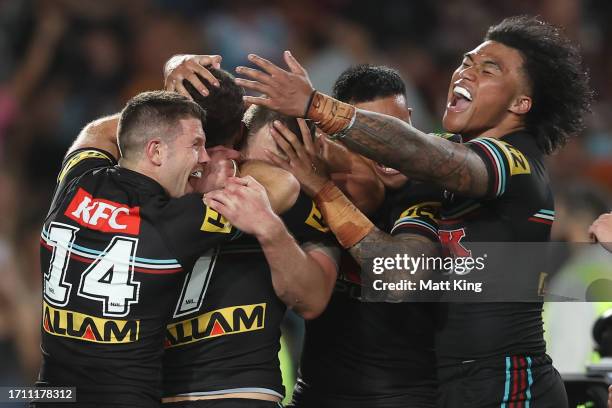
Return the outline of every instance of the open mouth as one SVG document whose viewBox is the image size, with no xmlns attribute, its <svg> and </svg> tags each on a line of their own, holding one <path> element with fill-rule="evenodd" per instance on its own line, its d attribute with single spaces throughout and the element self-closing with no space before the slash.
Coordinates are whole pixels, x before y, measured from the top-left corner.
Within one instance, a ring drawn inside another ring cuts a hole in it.
<svg viewBox="0 0 612 408">
<path fill-rule="evenodd" d="M 202 170 L 195 170 L 190 174 L 189 178 L 196 178 L 198 179 L 202 177 Z"/>
<path fill-rule="evenodd" d="M 378 172 L 385 175 L 396 175 L 401 173 L 397 170 L 389 167 L 383 166 L 383 165 L 379 163 L 375 163 L 375 167 Z"/>
<path fill-rule="evenodd" d="M 453 88 L 453 92 L 449 101 L 447 105 L 447 109 L 452 112 L 462 112 L 468 109 L 473 99 L 471 94 L 469 90 L 460 86 L 456 86 Z"/>
</svg>

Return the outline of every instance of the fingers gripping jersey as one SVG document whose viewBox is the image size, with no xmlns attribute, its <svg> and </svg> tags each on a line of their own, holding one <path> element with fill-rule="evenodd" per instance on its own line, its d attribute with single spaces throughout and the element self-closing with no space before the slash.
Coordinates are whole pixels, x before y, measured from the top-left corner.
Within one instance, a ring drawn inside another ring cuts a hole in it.
<svg viewBox="0 0 612 408">
<path fill-rule="evenodd" d="M 280 325 L 286 309 L 285 304 L 275 295 L 269 266 L 258 242 L 252 236 L 244 235 L 239 239 L 202 255 L 184 278 L 180 295 L 175 306 L 172 322 L 167 326 L 166 331 L 163 377 L 163 396 L 189 395 L 199 396 L 233 392 L 256 392 L 268 394 L 282 398 L 284 394 L 278 357 L 280 345 Z M 326 229 L 317 215 L 318 211 L 310 198 L 301 193 L 295 205 L 282 216 L 290 231 L 299 242 L 309 241 L 307 247 L 313 250 L 312 242 L 317 242 L 316 249 L 323 249 L 330 244 L 318 242 L 327 238 Z"/>
<path fill-rule="evenodd" d="M 463 257 L 470 255 L 470 242 L 540 242 L 549 240 L 550 228 L 554 218 L 554 204 L 542 153 L 537 146 L 533 137 L 525 132 L 517 132 L 498 139 L 480 137 L 465 144 L 480 156 L 486 165 L 489 176 L 488 195 L 483 199 L 473 199 L 459 196 L 446 192 L 441 214 L 439 230 L 440 241 L 452 256 Z M 453 364 L 462 361 L 498 356 L 545 353 L 541 315 L 542 303 L 497 303 L 461 304 L 457 303 L 441 308 L 440 319 L 443 328 L 437 336 L 437 348 L 440 365 Z"/>
<path fill-rule="evenodd" d="M 194 194 L 175 199 L 168 197 L 160 185 L 144 175 L 119 167 L 108 153 L 93 149 L 75 151 L 67 157 L 62 168 L 52 203 L 41 233 L 41 266 L 43 275 L 42 332 L 43 361 L 38 383 L 44 385 L 77 387 L 79 403 L 93 402 L 110 405 L 157 406 L 160 396 L 163 329 L 169 318 L 185 270 L 190 270 L 203 251 L 233 237 L 237 232 L 218 215 L 205 207 L 200 196 Z M 211 221 L 224 224 L 223 228 L 211 228 Z"/>
</svg>

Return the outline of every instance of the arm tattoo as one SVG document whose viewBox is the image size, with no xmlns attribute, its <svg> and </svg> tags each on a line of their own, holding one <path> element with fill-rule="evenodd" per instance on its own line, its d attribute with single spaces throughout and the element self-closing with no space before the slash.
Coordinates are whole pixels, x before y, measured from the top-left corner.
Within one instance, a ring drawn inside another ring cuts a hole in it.
<svg viewBox="0 0 612 408">
<path fill-rule="evenodd" d="M 432 181 L 451 191 L 471 196 L 483 196 L 487 193 L 488 177 L 485 165 L 478 155 L 465 146 L 437 137 L 425 134 L 401 120 L 369 111 L 357 110 L 354 124 L 341 139 L 350 149 L 385 165 L 395 168 L 410 177 L 425 181 Z"/>
<path fill-rule="evenodd" d="M 381 279 L 381 275 L 375 275 L 372 270 L 367 270 L 366 265 L 367 261 L 375 256 L 392 256 L 405 254 L 409 257 L 432 257 L 439 256 L 439 246 L 433 242 L 420 236 L 409 234 L 402 234 L 398 236 L 393 236 L 382 231 L 375 227 L 371 232 L 358 243 L 349 249 L 350 254 L 358 263 L 361 269 L 362 285 L 371 287 L 374 280 Z M 429 279 L 438 271 L 432 270 L 424 270 L 412 271 L 404 269 L 389 269 L 384 272 L 383 279 L 387 282 L 399 282 L 404 279 L 411 280 Z M 385 294 L 389 301 L 398 301 L 407 300 L 406 294 L 401 291 L 389 291 Z M 388 253 L 381 252 L 380 247 L 386 247 Z"/>
</svg>

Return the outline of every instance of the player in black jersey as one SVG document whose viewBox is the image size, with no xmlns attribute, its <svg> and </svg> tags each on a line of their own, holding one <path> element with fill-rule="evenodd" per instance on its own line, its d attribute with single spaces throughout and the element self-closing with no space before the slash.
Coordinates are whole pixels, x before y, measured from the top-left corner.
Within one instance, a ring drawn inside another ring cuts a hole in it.
<svg viewBox="0 0 612 408">
<path fill-rule="evenodd" d="M 225 406 L 274 407 L 284 395 L 278 358 L 280 343 L 280 324 L 288 305 L 305 318 L 316 317 L 327 304 L 336 276 L 335 256 L 329 246 L 320 242 L 327 236 L 327 229 L 321 224 L 311 200 L 299 192 L 299 185 L 295 184 L 295 194 L 291 193 L 289 209 L 282 216 L 294 238 L 284 228 L 266 227 L 269 217 L 257 211 L 247 212 L 239 210 L 239 199 L 233 203 L 222 196 L 228 189 L 206 195 L 207 200 L 214 199 L 231 208 L 215 207 L 231 222 L 240 228 L 239 217 L 256 218 L 262 230 L 253 237 L 246 236 L 202 257 L 186 281 L 166 336 L 166 352 L 164 358 L 164 405 L 170 407 L 218 407 Z M 269 122 L 259 120 L 267 117 L 261 109 L 248 113 L 249 133 L 246 144 L 251 146 L 269 138 Z M 265 174 L 254 173 L 248 161 L 241 167 L 259 179 L 283 177 L 284 170 L 268 166 Z M 283 118 L 275 113 L 274 119 L 296 122 L 294 118 Z M 256 149 L 245 151 L 247 160 L 255 153 Z M 200 290 L 190 290 L 193 281 Z M 296 240 L 303 243 L 301 250 L 296 244 Z"/>
<path fill-rule="evenodd" d="M 219 214 L 204 204 L 201 194 L 193 194 L 191 175 L 201 170 L 208 157 L 204 147 L 205 136 L 201 126 L 206 114 L 199 106 L 178 94 L 160 91 L 141 94 L 129 101 L 121 114 L 117 136 L 86 128 L 68 151 L 58 178 L 58 184 L 41 236 L 41 262 L 43 273 L 42 344 L 43 360 L 38 384 L 42 386 L 75 386 L 78 407 L 99 406 L 153 407 L 159 405 L 164 331 L 185 272 L 190 271 L 202 252 L 236 235 L 236 230 L 228 223 L 216 229 Z M 258 200 L 267 202 L 264 196 L 248 196 L 243 205 L 255 207 Z M 116 160 L 119 155 L 118 144 L 122 154 L 118 166 Z"/>
<path fill-rule="evenodd" d="M 205 127 L 215 145 L 210 150 L 213 157 L 202 170 L 202 177 L 193 179 L 197 191 L 225 186 L 223 195 L 208 193 L 207 200 L 214 200 L 212 205 L 233 205 L 228 215 L 243 232 L 262 234 L 258 240 L 245 235 L 233 243 L 202 253 L 194 267 L 183 279 L 179 296 L 172 308 L 174 317 L 166 330 L 163 389 L 164 401 L 175 406 L 196 406 L 248 404 L 252 406 L 276 406 L 283 393 L 278 365 L 279 323 L 287 304 L 306 317 L 317 315 L 326 306 L 336 275 L 336 268 L 327 244 L 308 242 L 301 250 L 277 217 L 269 212 L 269 208 L 250 206 L 244 207 L 244 194 L 258 195 L 265 194 L 261 187 L 246 185 L 230 178 L 233 168 L 228 175 L 223 168 L 239 153 L 231 149 L 232 145 L 242 134 L 241 120 L 243 90 L 233 83 L 231 75 L 220 69 L 200 66 L 196 75 L 209 83 L 214 79 L 218 86 L 211 86 L 206 96 L 200 95 L 193 85 L 185 81 L 184 88 L 191 98 L 210 112 L 210 120 Z M 247 162 L 241 166 L 242 173 L 251 174 L 264 182 L 273 208 L 283 214 L 293 234 L 300 242 L 316 240 L 325 233 L 325 228 L 318 224 L 311 199 L 299 194 L 299 184 L 289 173 L 271 166 Z M 112 116 L 98 121 L 99 133 L 113 134 L 117 120 Z M 220 217 L 207 220 L 207 227 L 214 231 L 227 229 L 227 219 Z M 210 63 L 214 56 L 181 56 L 189 61 L 193 58 Z M 166 69 L 167 83 L 173 83 L 174 71 Z M 220 169 L 217 174 L 210 174 L 211 165 Z M 327 281 L 326 288 L 319 285 L 322 280 Z M 174 68 L 183 71 L 181 62 Z"/>
<path fill-rule="evenodd" d="M 341 265 L 340 274 L 334 293 L 326 310 L 319 318 L 306 322 L 305 342 L 300 363 L 300 373 L 294 393 L 292 407 L 435 407 L 436 386 L 434 344 L 434 307 L 425 303 L 401 303 L 397 304 L 365 302 L 361 300 L 360 269 L 347 252 Z M 368 216 L 380 230 L 395 236 L 407 233 L 417 234 L 437 242 L 435 217 L 439 207 L 439 189 L 428 187 L 421 183 L 410 181 L 398 171 L 371 163 L 386 190 L 384 202 L 376 205 L 376 211 Z M 405 85 L 397 72 L 387 67 L 360 65 L 348 69 L 336 80 L 333 96 L 362 108 L 389 115 L 410 123 L 410 110 L 407 105 Z M 350 165 L 353 178 L 353 189 L 362 188 L 372 195 L 371 186 L 363 184 L 355 172 L 355 165 Z M 344 158 L 344 162 L 370 161 L 355 154 Z M 356 204 L 357 208 L 364 208 L 363 203 Z"/>
<path fill-rule="evenodd" d="M 285 71 L 252 54 L 249 59 L 265 72 L 239 67 L 238 71 L 255 81 L 237 80 L 240 85 L 266 94 L 261 97 L 244 97 L 247 101 L 268 106 L 283 113 L 315 120 L 324 131 L 341 139 L 350 148 L 416 179 L 434 182 L 448 191 L 439 237 L 455 257 L 466 256 L 472 241 L 532 242 L 548 240 L 555 209 L 542 157 L 563 145 L 566 140 L 581 129 L 592 97 L 579 52 L 555 27 L 531 17 L 512 17 L 490 28 L 484 42 L 466 55 L 451 79 L 443 124 L 447 131 L 461 134 L 467 143 L 461 144 L 430 137 L 407 124 L 391 117 L 357 109 L 313 90 L 305 71 L 290 54 L 284 55 L 291 72 Z M 442 329 L 437 336 L 438 373 L 441 384 L 439 407 L 515 407 L 519 406 L 564 407 L 567 403 L 562 381 L 545 353 L 541 315 L 542 303 L 450 304 L 441 316 Z M 353 255 L 359 257 L 362 247 L 386 240 L 375 228 L 364 222 L 354 225 L 345 236 Z M 321 189 L 326 201 L 337 204 L 339 197 Z M 427 253 L 414 248 L 411 254 Z M 340 226 L 347 225 L 345 219 L 340 219 Z"/>
</svg>

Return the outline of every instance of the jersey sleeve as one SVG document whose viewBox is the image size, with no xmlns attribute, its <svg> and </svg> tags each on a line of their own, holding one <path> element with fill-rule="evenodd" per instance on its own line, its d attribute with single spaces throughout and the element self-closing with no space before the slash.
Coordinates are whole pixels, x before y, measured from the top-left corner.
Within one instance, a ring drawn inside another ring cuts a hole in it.
<svg viewBox="0 0 612 408">
<path fill-rule="evenodd" d="M 311 198 L 301 191 L 293 206 L 287 211 L 280 216 L 289 231 L 299 242 L 303 242 L 320 239 L 322 237 L 331 235 L 329 228 L 324 221 L 321 213 Z"/>
<path fill-rule="evenodd" d="M 486 166 L 489 178 L 486 197 L 491 199 L 500 197 L 506 193 L 509 189 L 514 177 L 520 175 L 531 174 L 531 166 L 528 159 L 519 149 L 508 143 L 494 138 L 484 137 L 478 138 L 464 144 L 481 157 Z"/>
<path fill-rule="evenodd" d="M 57 184 L 60 185 L 69 183 L 72 180 L 82 175 L 86 172 L 97 168 L 108 167 L 116 165 L 117 163 L 116 159 L 109 153 L 103 150 L 95 148 L 85 148 L 81 149 L 78 149 L 66 156 L 62 164 L 62 166 L 57 178 Z"/>
<path fill-rule="evenodd" d="M 159 220 L 159 230 L 167 245 L 182 263 L 186 260 L 190 260 L 201 255 L 205 250 L 227 241 L 237 238 L 242 233 L 235 228 L 220 214 L 203 203 L 202 196 L 198 194 L 189 194 L 182 197 L 170 200 L 164 207 Z"/>
<path fill-rule="evenodd" d="M 390 234 L 394 236 L 399 234 L 408 233 L 423 236 L 435 242 L 438 242 L 438 223 L 441 204 L 442 193 L 438 188 L 417 182 L 412 182 L 406 187 L 406 190 L 397 201 L 392 208 L 391 212 L 392 226 Z"/>
</svg>

